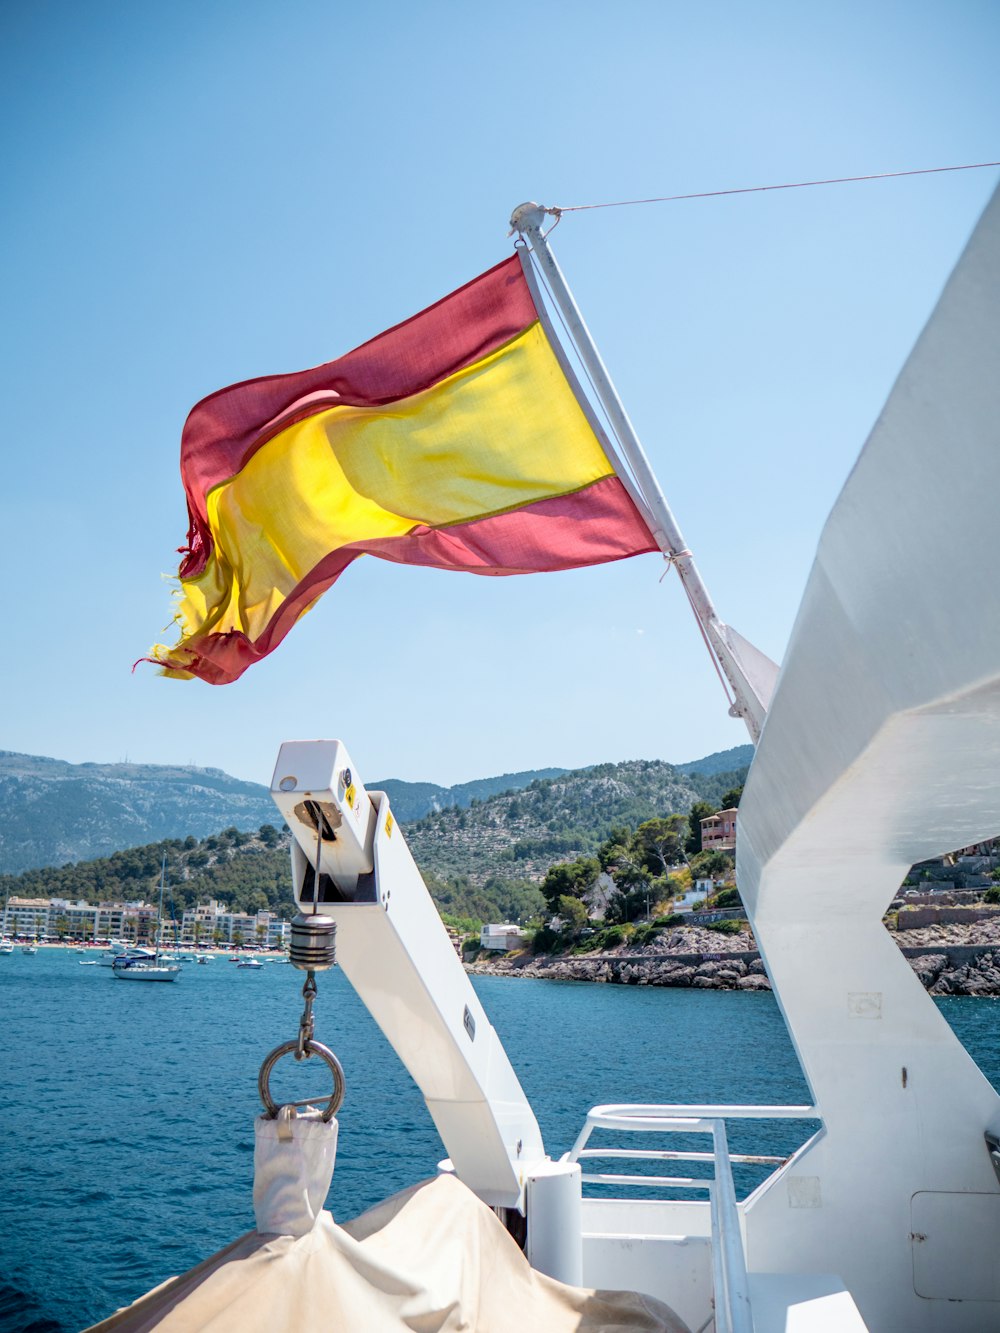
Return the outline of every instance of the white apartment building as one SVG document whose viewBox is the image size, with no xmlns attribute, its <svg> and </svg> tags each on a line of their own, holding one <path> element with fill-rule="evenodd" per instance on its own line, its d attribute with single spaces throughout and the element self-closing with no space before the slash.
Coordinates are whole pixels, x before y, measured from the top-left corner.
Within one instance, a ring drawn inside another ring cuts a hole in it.
<svg viewBox="0 0 1000 1333">
<path fill-rule="evenodd" d="M 74 903 L 62 898 L 28 898 L 11 896 L 4 907 L 2 933 L 9 936 L 57 940 L 61 938 L 79 938 L 89 940 L 130 939 L 137 942 L 152 940 L 155 932 L 157 908 L 140 901 L 91 904 L 80 901 Z"/>
<path fill-rule="evenodd" d="M 264 910 L 249 914 L 231 912 L 224 904 L 212 899 L 208 904 L 201 904 L 184 912 L 181 931 L 183 943 L 189 945 L 218 943 L 262 946 L 269 949 L 281 949 L 290 942 L 290 924 L 271 912 Z"/>
<path fill-rule="evenodd" d="M 143 902 L 75 903 L 62 898 L 31 898 L 11 896 L 4 907 L 0 932 L 5 936 L 56 941 L 63 938 L 92 941 L 127 940 L 138 943 L 152 943 L 155 938 L 157 907 Z M 261 945 L 269 949 L 284 949 L 290 942 L 290 924 L 269 911 L 246 914 L 232 912 L 215 900 L 184 912 L 179 941 L 186 945 L 222 943 L 226 944 Z M 171 921 L 164 920 L 163 943 L 174 943 L 174 931 Z"/>
</svg>

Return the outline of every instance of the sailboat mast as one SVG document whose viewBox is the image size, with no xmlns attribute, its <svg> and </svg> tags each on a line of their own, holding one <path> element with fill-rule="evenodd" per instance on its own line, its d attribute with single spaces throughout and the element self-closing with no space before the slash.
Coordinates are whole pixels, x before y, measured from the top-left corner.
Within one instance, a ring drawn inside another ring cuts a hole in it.
<svg viewBox="0 0 1000 1333">
<path fill-rule="evenodd" d="M 160 938 L 162 927 L 162 913 L 165 879 L 165 853 L 163 853 L 161 865 L 161 873 L 159 903 L 156 930 L 155 957 L 155 961 L 158 965 L 160 954 Z"/>
<path fill-rule="evenodd" d="M 677 572 L 714 661 L 720 667 L 736 699 L 729 713 L 742 717 L 755 744 L 759 737 L 768 701 L 750 680 L 729 638 L 728 628 L 720 619 L 625 408 L 541 227 L 546 214 L 558 216 L 558 210 L 526 202 L 513 211 L 510 226 L 526 239 L 607 417 L 653 521 L 651 529 L 654 539 Z"/>
</svg>

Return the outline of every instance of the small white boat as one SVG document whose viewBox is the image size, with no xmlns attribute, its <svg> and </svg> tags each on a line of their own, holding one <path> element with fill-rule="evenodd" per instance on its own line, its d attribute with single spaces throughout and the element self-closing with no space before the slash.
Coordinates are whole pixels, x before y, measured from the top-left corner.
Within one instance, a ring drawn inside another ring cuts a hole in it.
<svg viewBox="0 0 1000 1333">
<path fill-rule="evenodd" d="M 171 982 L 176 980 L 182 970 L 178 964 L 166 964 L 153 962 L 124 960 L 113 967 L 113 975 L 118 979 L 148 982 Z"/>
<path fill-rule="evenodd" d="M 35 955 L 38 951 L 38 947 L 36 944 L 32 943 L 21 946 L 21 953 L 28 955 Z"/>
<path fill-rule="evenodd" d="M 246 958 L 239 961 L 237 965 L 238 969 L 242 969 L 263 970 L 263 963 L 258 960 Z"/>
<path fill-rule="evenodd" d="M 8 937 L 4 936 L 0 942 L 0 955 L 8 955 L 14 953 L 14 946 Z"/>
<path fill-rule="evenodd" d="M 213 960 L 210 955 L 199 955 L 197 958 L 197 963 L 201 965 L 210 964 Z"/>
</svg>

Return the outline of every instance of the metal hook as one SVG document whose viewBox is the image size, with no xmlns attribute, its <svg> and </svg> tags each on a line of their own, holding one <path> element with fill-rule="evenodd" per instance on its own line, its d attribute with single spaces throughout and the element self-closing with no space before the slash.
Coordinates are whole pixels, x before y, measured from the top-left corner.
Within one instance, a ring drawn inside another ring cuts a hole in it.
<svg viewBox="0 0 1000 1333">
<path fill-rule="evenodd" d="M 294 1053 L 298 1059 L 299 1041 L 292 1040 L 277 1047 L 266 1057 L 259 1072 L 258 1087 L 261 1099 L 270 1119 L 276 1118 L 285 1107 L 312 1106 L 323 1098 L 306 1098 L 278 1105 L 270 1095 L 269 1080 L 274 1067 L 283 1056 Z M 316 1054 L 326 1063 L 333 1076 L 333 1089 L 321 1118 L 325 1123 L 333 1117 L 343 1101 L 345 1090 L 345 1080 L 343 1070 L 338 1059 L 329 1048 L 311 1039 L 305 1042 L 304 1055 L 306 1059 Z"/>
<path fill-rule="evenodd" d="M 259 1072 L 258 1085 L 260 1096 L 270 1118 L 282 1118 L 278 1137 L 285 1137 L 285 1119 L 295 1117 L 294 1107 L 311 1105 L 316 1099 L 293 1101 L 279 1106 L 271 1097 L 269 1085 L 270 1076 L 277 1061 L 287 1054 L 293 1054 L 297 1062 L 318 1054 L 330 1069 L 333 1076 L 333 1090 L 321 1119 L 325 1121 L 331 1119 L 343 1101 L 345 1086 L 344 1073 L 339 1061 L 330 1049 L 314 1040 L 314 1022 L 313 1007 L 317 994 L 315 974 L 310 968 L 307 973 L 302 992 L 305 1003 L 296 1039 L 286 1042 L 272 1050 L 265 1059 Z"/>
</svg>

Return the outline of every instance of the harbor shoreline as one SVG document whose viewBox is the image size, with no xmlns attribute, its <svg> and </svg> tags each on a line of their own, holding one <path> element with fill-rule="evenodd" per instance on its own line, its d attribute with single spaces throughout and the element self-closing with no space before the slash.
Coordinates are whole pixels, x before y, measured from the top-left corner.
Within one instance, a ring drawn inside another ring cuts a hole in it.
<svg viewBox="0 0 1000 1333">
<path fill-rule="evenodd" d="M 480 958 L 464 964 L 469 974 L 629 985 L 720 990 L 771 990 L 764 964 L 750 937 L 717 937 L 720 947 L 685 949 L 654 944 L 632 950 L 625 946 L 604 953 L 533 955 L 526 950 L 496 958 Z M 1000 939 L 957 938 L 954 929 L 913 931 L 922 938 L 899 948 L 922 984 L 931 995 L 1000 996 Z M 732 948 L 739 938 L 747 948 Z"/>
</svg>

